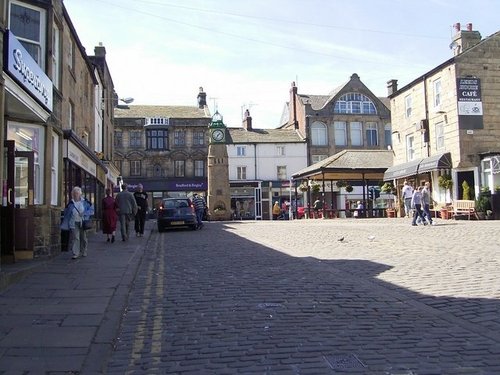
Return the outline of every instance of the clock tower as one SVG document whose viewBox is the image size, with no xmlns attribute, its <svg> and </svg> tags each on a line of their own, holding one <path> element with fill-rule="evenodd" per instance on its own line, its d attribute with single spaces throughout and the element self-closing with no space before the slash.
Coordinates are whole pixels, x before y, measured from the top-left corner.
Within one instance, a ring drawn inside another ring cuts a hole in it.
<svg viewBox="0 0 500 375">
<path fill-rule="evenodd" d="M 229 220 L 231 217 L 231 206 L 227 149 L 226 145 L 227 141 L 227 129 L 223 122 L 223 117 L 216 111 L 209 126 L 209 138 L 210 136 L 208 151 L 208 192 L 207 203 L 210 215 L 212 220 Z"/>
</svg>

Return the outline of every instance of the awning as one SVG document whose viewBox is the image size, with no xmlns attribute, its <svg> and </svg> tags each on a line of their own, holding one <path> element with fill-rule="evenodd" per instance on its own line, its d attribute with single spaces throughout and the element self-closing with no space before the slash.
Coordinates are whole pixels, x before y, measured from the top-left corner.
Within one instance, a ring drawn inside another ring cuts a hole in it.
<svg viewBox="0 0 500 375">
<path fill-rule="evenodd" d="M 451 155 L 448 151 L 447 153 L 438 154 L 424 159 L 421 161 L 418 167 L 418 172 L 419 174 L 441 169 L 451 169 L 452 167 Z"/>
<path fill-rule="evenodd" d="M 388 168 L 384 174 L 384 181 L 392 180 L 429 172 L 441 169 L 452 169 L 451 153 L 447 152 L 422 159 L 417 159 L 410 162 L 397 165 Z"/>
<path fill-rule="evenodd" d="M 385 171 L 384 176 L 384 181 L 402 178 L 410 176 L 417 174 L 419 165 L 423 159 L 417 159 L 412 161 L 390 167 Z"/>
</svg>

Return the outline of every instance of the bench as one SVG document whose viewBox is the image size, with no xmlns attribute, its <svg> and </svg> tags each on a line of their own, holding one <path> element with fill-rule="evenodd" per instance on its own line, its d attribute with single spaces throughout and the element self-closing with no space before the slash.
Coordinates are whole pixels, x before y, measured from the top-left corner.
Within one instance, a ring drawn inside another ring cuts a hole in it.
<svg viewBox="0 0 500 375">
<path fill-rule="evenodd" d="M 477 220 L 478 218 L 475 208 L 475 201 L 473 200 L 454 200 L 453 203 L 452 208 L 453 206 L 453 212 L 454 216 L 460 215 L 464 214 L 467 215 L 469 220 L 470 220 L 472 214 Z"/>
</svg>

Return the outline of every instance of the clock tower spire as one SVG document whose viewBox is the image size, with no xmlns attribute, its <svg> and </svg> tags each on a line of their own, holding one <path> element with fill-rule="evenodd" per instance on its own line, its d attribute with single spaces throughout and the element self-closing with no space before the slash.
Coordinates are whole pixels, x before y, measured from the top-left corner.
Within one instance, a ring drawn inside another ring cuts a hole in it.
<svg viewBox="0 0 500 375">
<path fill-rule="evenodd" d="M 227 129 L 223 122 L 223 118 L 217 110 L 209 126 L 209 136 L 210 138 L 208 150 L 208 192 L 207 203 L 212 220 L 229 220 L 231 215 L 231 204 L 229 180 L 228 159 L 226 142 L 227 138 Z"/>
</svg>

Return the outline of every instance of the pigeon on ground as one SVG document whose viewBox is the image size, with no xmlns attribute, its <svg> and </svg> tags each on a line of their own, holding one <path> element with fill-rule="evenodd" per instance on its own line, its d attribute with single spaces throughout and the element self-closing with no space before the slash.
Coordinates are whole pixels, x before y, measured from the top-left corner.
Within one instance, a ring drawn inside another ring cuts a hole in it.
<svg viewBox="0 0 500 375">
<path fill-rule="evenodd" d="M 376 238 L 375 237 L 374 235 L 370 235 L 369 237 L 368 235 L 368 240 L 371 241 L 372 241 Z"/>
<path fill-rule="evenodd" d="M 340 237 L 338 240 L 339 242 L 343 242 L 344 241 L 344 237 Z"/>
</svg>

